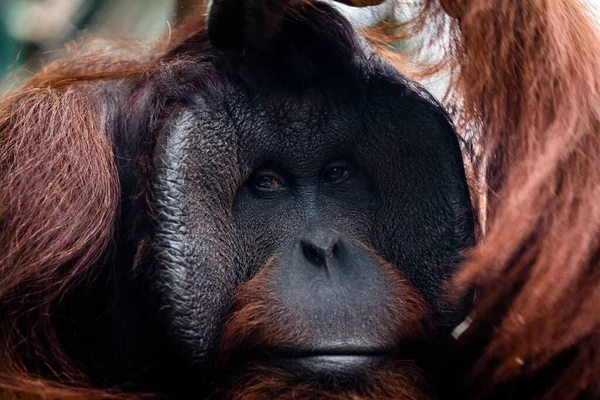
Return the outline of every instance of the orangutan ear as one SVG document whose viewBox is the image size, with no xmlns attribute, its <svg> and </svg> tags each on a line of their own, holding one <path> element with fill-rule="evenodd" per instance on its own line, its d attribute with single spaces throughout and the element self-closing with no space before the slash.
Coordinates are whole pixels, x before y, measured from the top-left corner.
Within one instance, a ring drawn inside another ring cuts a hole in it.
<svg viewBox="0 0 600 400">
<path fill-rule="evenodd" d="M 207 26 L 209 38 L 214 47 L 220 49 L 230 49 L 253 48 L 265 46 L 277 30 L 282 19 L 282 15 L 292 3 L 301 2 L 301 0 L 209 0 Z"/>
</svg>

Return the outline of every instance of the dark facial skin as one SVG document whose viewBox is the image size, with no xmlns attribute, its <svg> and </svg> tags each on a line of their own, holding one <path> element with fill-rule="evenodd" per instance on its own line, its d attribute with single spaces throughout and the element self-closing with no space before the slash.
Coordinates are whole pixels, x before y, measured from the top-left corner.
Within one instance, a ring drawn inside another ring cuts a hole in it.
<svg viewBox="0 0 600 400">
<path fill-rule="evenodd" d="M 342 90 L 322 87 L 299 94 L 290 92 L 285 97 L 258 95 L 235 85 L 226 96 L 199 100 L 161 140 L 169 154 L 182 153 L 182 158 L 169 163 L 168 171 L 182 183 L 163 187 L 172 197 L 181 196 L 182 211 L 180 226 L 168 230 L 186 233 L 169 236 L 168 250 L 183 249 L 176 264 L 167 260 L 165 272 L 175 315 L 172 320 L 197 360 L 210 355 L 211 348 L 215 348 L 234 292 L 269 264 L 278 310 L 285 314 L 287 327 L 303 338 L 297 342 L 279 342 L 241 357 L 266 364 L 319 371 L 325 376 L 348 370 L 358 372 L 366 365 L 407 346 L 381 327 L 391 297 L 398 297 L 374 253 L 397 269 L 426 301 L 437 322 L 437 330 L 445 333 L 460 315 L 460 310 L 448 310 L 439 300 L 443 283 L 454 269 L 459 252 L 468 246 L 472 227 L 468 192 L 456 137 L 443 116 L 426 101 L 408 92 L 403 84 L 373 79 Z M 213 307 L 212 314 L 199 316 L 205 303 Z M 176 137 L 185 138 L 182 150 Z M 204 115 L 213 115 L 208 124 Z"/>
<path fill-rule="evenodd" d="M 242 264 L 253 271 L 274 254 L 288 253 L 294 241 L 302 239 L 305 243 L 356 240 L 375 248 L 376 252 L 402 270 L 430 302 L 439 294 L 439 286 L 449 273 L 439 266 L 441 260 L 449 261 L 466 233 L 449 221 L 457 222 L 469 212 L 460 157 L 454 134 L 442 117 L 431 112 L 426 101 L 407 95 L 401 85 L 374 81 L 361 87 L 334 94 L 308 95 L 301 99 L 287 99 L 286 103 L 260 98 L 231 108 L 248 111 L 233 116 L 236 125 L 248 129 L 240 132 L 238 157 L 244 181 L 236 189 L 232 215 L 234 230 L 251 255 Z"/>
</svg>

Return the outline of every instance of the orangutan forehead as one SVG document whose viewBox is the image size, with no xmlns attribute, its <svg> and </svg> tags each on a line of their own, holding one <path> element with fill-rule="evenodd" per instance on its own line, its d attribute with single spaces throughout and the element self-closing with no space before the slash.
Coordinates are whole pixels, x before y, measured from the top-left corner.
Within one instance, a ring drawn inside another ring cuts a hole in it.
<svg viewBox="0 0 600 400">
<path fill-rule="evenodd" d="M 301 88 L 311 84 L 330 85 L 336 81 L 341 86 L 353 85 L 351 79 L 363 78 L 373 70 L 385 69 L 388 74 L 393 70 L 385 66 L 364 39 L 340 13 L 332 7 L 322 2 L 305 7 L 295 8 L 293 12 L 283 12 L 277 17 L 272 26 L 265 26 L 269 21 L 258 20 L 242 23 L 246 27 L 235 42 L 232 31 L 220 32 L 223 26 L 229 26 L 235 19 L 233 15 L 214 16 L 222 19 L 221 25 L 208 23 L 208 36 L 211 41 L 211 45 L 219 51 L 213 60 L 219 72 L 235 75 L 246 81 L 257 82 L 257 87 L 268 93 L 272 84 L 285 82 L 289 85 Z"/>
</svg>

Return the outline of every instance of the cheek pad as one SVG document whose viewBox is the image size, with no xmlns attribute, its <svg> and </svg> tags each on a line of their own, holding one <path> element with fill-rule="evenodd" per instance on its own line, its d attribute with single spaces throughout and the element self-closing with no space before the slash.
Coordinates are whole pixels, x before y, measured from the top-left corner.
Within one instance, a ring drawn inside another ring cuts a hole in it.
<svg viewBox="0 0 600 400">
<path fill-rule="evenodd" d="M 195 109 L 178 113 L 165 126 L 157 138 L 154 157 L 156 175 L 153 187 L 153 205 L 155 216 L 155 255 L 158 278 L 157 287 L 165 315 L 164 319 L 171 337 L 177 338 L 176 348 L 193 363 L 205 364 L 215 346 L 232 295 L 235 289 L 235 273 L 232 269 L 235 250 L 231 226 L 231 206 L 239 178 L 236 157 L 236 142 L 235 131 L 223 125 L 223 120 L 207 115 L 208 111 Z"/>
<path fill-rule="evenodd" d="M 447 121 L 440 114 L 437 118 L 429 111 L 425 102 L 414 98 L 397 96 L 383 104 L 391 104 L 388 109 L 371 109 L 372 115 L 381 115 L 380 119 L 372 118 L 373 122 L 366 129 L 359 151 L 360 162 L 364 163 L 375 182 L 378 195 L 375 222 L 378 249 L 386 260 L 397 266 L 430 303 L 434 304 L 443 290 L 443 285 L 456 268 L 461 252 L 473 244 L 473 218 L 469 191 L 462 160 L 462 155 L 456 135 Z"/>
</svg>

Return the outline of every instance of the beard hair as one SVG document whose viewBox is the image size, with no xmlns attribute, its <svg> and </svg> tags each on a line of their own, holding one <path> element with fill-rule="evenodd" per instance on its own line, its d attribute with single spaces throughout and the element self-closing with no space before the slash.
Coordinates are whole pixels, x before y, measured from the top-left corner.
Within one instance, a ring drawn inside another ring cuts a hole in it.
<svg viewBox="0 0 600 400">
<path fill-rule="evenodd" d="M 248 400 L 284 399 L 305 400 L 311 399 L 356 400 L 433 400 L 435 397 L 427 380 L 416 366 L 411 363 L 398 361 L 384 368 L 371 370 L 352 377 L 340 377 L 326 376 L 322 374 L 282 369 L 255 364 L 249 364 L 232 371 L 224 371 L 209 399 Z"/>
</svg>

